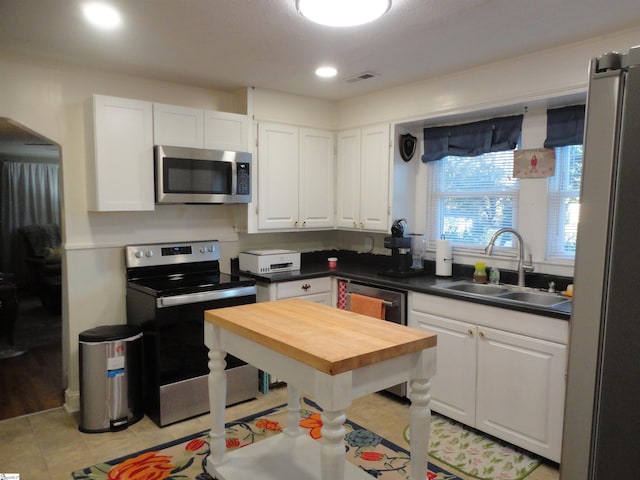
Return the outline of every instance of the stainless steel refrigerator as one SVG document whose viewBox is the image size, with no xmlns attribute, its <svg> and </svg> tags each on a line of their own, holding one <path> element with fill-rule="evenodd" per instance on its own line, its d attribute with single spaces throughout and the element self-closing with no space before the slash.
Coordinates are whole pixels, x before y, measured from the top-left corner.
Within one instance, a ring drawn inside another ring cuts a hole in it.
<svg viewBox="0 0 640 480">
<path fill-rule="evenodd" d="M 637 463 L 640 458 L 640 45 L 623 54 L 604 54 L 590 62 L 586 115 L 580 219 L 577 240 L 574 295 L 571 319 L 566 404 L 560 474 L 561 480 L 614 479 L 640 478 Z"/>
</svg>

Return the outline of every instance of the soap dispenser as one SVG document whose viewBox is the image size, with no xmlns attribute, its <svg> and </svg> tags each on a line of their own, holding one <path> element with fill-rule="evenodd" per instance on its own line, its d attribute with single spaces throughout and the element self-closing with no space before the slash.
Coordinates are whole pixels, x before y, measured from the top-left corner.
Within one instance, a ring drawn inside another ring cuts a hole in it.
<svg viewBox="0 0 640 480">
<path fill-rule="evenodd" d="M 492 284 L 498 285 L 500 282 L 500 271 L 496 265 L 495 266 L 495 262 L 490 268 L 489 277 L 489 283 Z"/>
<path fill-rule="evenodd" d="M 487 279 L 486 266 L 484 262 L 476 262 L 475 265 L 475 269 L 473 275 L 473 281 L 476 283 L 480 283 L 484 284 L 487 283 Z"/>
</svg>

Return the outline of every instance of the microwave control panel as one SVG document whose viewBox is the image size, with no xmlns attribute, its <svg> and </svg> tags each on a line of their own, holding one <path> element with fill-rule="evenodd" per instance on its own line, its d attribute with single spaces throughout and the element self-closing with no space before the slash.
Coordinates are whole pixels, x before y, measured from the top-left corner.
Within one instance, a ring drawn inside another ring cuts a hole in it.
<svg viewBox="0 0 640 480">
<path fill-rule="evenodd" d="M 237 189 L 236 193 L 242 195 L 250 195 L 250 163 L 239 162 L 237 165 Z"/>
</svg>

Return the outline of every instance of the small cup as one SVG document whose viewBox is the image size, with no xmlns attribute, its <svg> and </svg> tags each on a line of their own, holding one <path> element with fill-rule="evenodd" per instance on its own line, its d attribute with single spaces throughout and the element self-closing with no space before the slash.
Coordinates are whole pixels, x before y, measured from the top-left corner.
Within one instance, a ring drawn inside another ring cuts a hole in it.
<svg viewBox="0 0 640 480">
<path fill-rule="evenodd" d="M 330 269 L 335 269 L 337 266 L 337 260 L 339 260 L 335 257 L 329 257 L 328 260 L 328 265 Z"/>
</svg>

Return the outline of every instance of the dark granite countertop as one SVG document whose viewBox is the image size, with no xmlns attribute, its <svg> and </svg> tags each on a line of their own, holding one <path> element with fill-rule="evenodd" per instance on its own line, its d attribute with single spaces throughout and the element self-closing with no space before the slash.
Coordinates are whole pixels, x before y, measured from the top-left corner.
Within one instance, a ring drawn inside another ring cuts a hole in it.
<svg viewBox="0 0 640 480">
<path fill-rule="evenodd" d="M 390 270 L 391 265 L 389 256 L 338 250 L 302 253 L 301 270 L 268 274 L 253 274 L 242 271 L 242 275 L 251 277 L 262 283 L 275 283 L 330 276 L 340 277 L 349 280 L 405 291 L 411 291 L 439 296 L 534 314 L 569 320 L 571 302 L 568 302 L 559 308 L 501 302 L 488 297 L 478 297 L 464 296 L 435 286 L 459 280 L 472 280 L 473 266 L 454 264 L 452 277 L 436 277 L 434 262 L 425 261 L 425 271 L 419 275 L 408 277 L 394 277 L 380 274 Z M 572 278 L 532 273 L 527 273 L 527 287 L 545 289 L 550 281 L 555 281 L 557 292 L 566 289 L 567 284 L 572 283 Z M 501 279 L 507 284 L 517 284 L 517 272 L 501 269 Z M 336 269 L 329 269 L 327 257 L 338 257 Z M 234 258 L 232 262 L 232 271 L 237 273 L 238 265 Z"/>
</svg>

